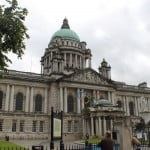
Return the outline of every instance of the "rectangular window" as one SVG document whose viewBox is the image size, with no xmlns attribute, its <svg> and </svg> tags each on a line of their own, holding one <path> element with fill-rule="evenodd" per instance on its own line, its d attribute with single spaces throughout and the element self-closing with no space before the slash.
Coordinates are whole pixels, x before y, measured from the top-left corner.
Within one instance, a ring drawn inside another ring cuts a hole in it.
<svg viewBox="0 0 150 150">
<path fill-rule="evenodd" d="M 33 121 L 32 128 L 32 132 L 36 132 L 37 130 L 37 121 Z"/>
<path fill-rule="evenodd" d="M 20 132 L 24 132 L 24 120 L 20 120 Z"/>
<path fill-rule="evenodd" d="M 79 124 L 78 120 L 77 122 L 76 120 L 74 123 L 74 132 L 78 132 Z"/>
<path fill-rule="evenodd" d="M 71 132 L 72 130 L 72 121 L 68 121 L 68 132 Z"/>
<path fill-rule="evenodd" d="M 17 120 L 13 120 L 12 123 L 12 132 L 16 132 L 17 122 Z"/>
<path fill-rule="evenodd" d="M 3 120 L 0 120 L 0 131 L 3 131 Z"/>
<path fill-rule="evenodd" d="M 40 121 L 39 132 L 43 132 L 44 130 L 44 121 Z"/>
</svg>

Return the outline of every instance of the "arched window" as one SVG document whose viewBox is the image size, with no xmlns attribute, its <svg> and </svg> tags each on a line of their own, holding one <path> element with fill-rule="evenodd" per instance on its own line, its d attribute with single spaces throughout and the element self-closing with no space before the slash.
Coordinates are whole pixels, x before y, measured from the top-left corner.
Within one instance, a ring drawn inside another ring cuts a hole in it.
<svg viewBox="0 0 150 150">
<path fill-rule="evenodd" d="M 129 109 L 130 115 L 134 115 L 134 103 L 133 102 L 129 102 Z"/>
<path fill-rule="evenodd" d="M 42 112 L 42 96 L 39 94 L 37 94 L 35 98 L 35 112 Z"/>
<path fill-rule="evenodd" d="M 3 97 L 3 93 L 4 92 L 0 91 L 0 109 L 2 109 Z"/>
<path fill-rule="evenodd" d="M 19 92 L 18 94 L 17 92 L 16 99 L 16 109 L 14 110 L 18 111 L 22 111 L 23 109 L 23 94 Z"/>
<path fill-rule="evenodd" d="M 68 108 L 68 112 L 74 112 L 74 105 L 73 96 L 71 95 L 69 95 L 67 100 L 68 104 L 67 102 L 68 106 L 67 104 Z"/>
<path fill-rule="evenodd" d="M 117 102 L 117 105 L 120 109 L 122 107 L 122 103 L 119 99 Z"/>
</svg>

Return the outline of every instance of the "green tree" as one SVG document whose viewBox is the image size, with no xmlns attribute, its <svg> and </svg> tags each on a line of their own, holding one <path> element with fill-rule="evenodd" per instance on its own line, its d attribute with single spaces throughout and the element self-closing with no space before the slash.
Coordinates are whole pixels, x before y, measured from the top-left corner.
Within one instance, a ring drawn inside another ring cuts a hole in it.
<svg viewBox="0 0 150 150">
<path fill-rule="evenodd" d="M 7 8 L 5 5 L 0 5 L 0 70 L 4 70 L 7 69 L 8 65 L 8 62 L 12 63 L 10 59 L 9 59 L 7 55 L 10 51 L 11 52 L 17 55 L 19 59 L 24 54 L 25 46 L 24 40 L 29 38 L 29 36 L 27 33 L 27 29 L 25 25 L 24 24 L 25 18 L 27 15 L 27 9 L 19 7 L 18 4 L 17 0 L 6 0 L 8 4 Z"/>
</svg>

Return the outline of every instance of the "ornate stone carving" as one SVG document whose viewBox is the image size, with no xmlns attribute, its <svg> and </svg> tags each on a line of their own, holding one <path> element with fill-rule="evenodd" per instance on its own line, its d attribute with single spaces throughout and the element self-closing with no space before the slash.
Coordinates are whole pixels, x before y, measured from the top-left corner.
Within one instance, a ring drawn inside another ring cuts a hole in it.
<svg viewBox="0 0 150 150">
<path fill-rule="evenodd" d="M 82 82 L 88 83 L 99 84 L 108 84 L 107 81 L 102 78 L 101 77 L 98 73 L 90 69 L 89 70 L 85 70 L 78 72 L 73 73 L 72 75 L 64 79 L 65 80 L 73 81 Z"/>
</svg>

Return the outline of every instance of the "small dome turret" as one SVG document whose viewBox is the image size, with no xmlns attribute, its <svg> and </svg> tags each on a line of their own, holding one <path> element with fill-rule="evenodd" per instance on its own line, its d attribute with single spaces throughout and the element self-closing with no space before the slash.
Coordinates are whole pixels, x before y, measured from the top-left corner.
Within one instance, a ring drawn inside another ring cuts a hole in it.
<svg viewBox="0 0 150 150">
<path fill-rule="evenodd" d="M 95 104 L 97 106 L 111 106 L 112 104 L 110 100 L 104 99 L 99 99 L 101 100 L 97 100 Z"/>
<path fill-rule="evenodd" d="M 107 79 L 111 79 L 111 67 L 112 66 L 108 65 L 107 61 L 103 58 L 102 63 L 101 61 L 101 66 L 97 69 L 99 69 L 99 73 Z"/>
</svg>

